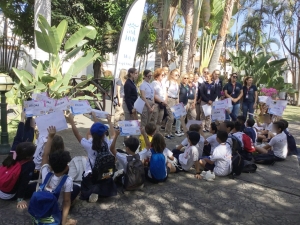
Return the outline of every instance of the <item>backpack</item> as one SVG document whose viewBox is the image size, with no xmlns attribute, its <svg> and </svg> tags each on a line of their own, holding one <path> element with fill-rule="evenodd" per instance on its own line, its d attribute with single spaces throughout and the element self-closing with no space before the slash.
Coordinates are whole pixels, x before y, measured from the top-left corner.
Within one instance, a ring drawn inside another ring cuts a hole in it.
<svg viewBox="0 0 300 225">
<path fill-rule="evenodd" d="M 51 192 L 44 190 L 54 173 L 49 172 L 46 177 L 44 181 L 40 186 L 38 191 L 33 193 L 32 197 L 31 197 L 28 209 L 29 214 L 34 218 L 34 224 L 39 225 L 57 225 L 61 224 L 62 218 L 62 213 L 59 206 L 58 201 L 59 196 L 62 188 L 66 181 L 68 177 L 67 175 L 64 175 L 61 180 L 57 187 Z"/>
<path fill-rule="evenodd" d="M 115 163 L 115 158 L 113 155 L 112 156 L 108 150 L 108 146 L 106 142 L 104 140 L 102 148 L 98 153 L 96 157 L 94 167 L 92 165 L 90 160 L 89 158 L 90 165 L 92 169 L 92 182 L 95 183 L 99 182 L 100 180 L 109 178 L 113 177 L 114 174 L 116 170 Z"/>
<path fill-rule="evenodd" d="M 242 135 L 242 139 L 244 146 L 243 148 L 245 151 L 250 153 L 255 152 L 255 148 L 252 140 L 247 134 L 243 133 Z"/>
<path fill-rule="evenodd" d="M 82 156 L 77 156 L 73 158 L 69 164 L 69 170 L 68 174 L 73 180 L 74 181 L 82 181 L 82 176 L 85 170 L 86 165 L 86 161 L 87 161 L 86 157 Z"/>
<path fill-rule="evenodd" d="M 149 167 L 152 177 L 157 180 L 164 180 L 166 177 L 166 162 L 165 157 L 163 153 L 158 153 L 151 149 L 151 153 L 152 153 L 150 161 L 150 169 Z"/>
<path fill-rule="evenodd" d="M 255 163 L 254 165 L 254 163 L 250 161 L 244 160 L 244 165 L 242 171 L 244 173 L 252 173 L 256 172 L 257 167 Z"/>
<path fill-rule="evenodd" d="M 134 156 L 127 156 L 127 169 L 124 178 L 124 188 L 129 191 L 139 189 L 139 188 L 143 187 L 145 180 L 145 175 L 144 166 L 140 159 L 140 158 L 139 154 L 135 154 Z"/>
<path fill-rule="evenodd" d="M 234 180 L 235 175 L 236 176 L 239 176 L 242 172 L 244 164 L 244 161 L 242 157 L 239 153 L 234 153 L 232 156 L 232 170 L 231 175 Z"/>
<path fill-rule="evenodd" d="M 21 168 L 23 164 L 24 164 L 29 161 L 27 160 L 23 161 L 17 162 L 15 164 L 9 167 L 1 166 L 0 167 L 0 190 L 3 192 L 10 193 L 8 192 L 12 191 L 19 178 L 21 172 Z"/>
<path fill-rule="evenodd" d="M 286 130 L 284 130 L 284 132 L 286 135 L 287 139 L 287 143 L 289 154 L 298 155 L 298 152 L 295 140 L 293 136 Z"/>
<path fill-rule="evenodd" d="M 232 153 L 234 154 L 235 153 L 241 153 L 243 150 L 241 141 L 235 136 L 231 134 L 230 136 L 229 134 L 229 138 L 233 139 L 232 140 L 232 147 L 231 144 L 229 142 L 225 142 L 228 143 L 230 145 L 232 149 Z"/>
<path fill-rule="evenodd" d="M 247 126 L 244 130 L 244 133 L 250 137 L 253 143 L 255 143 L 256 139 L 256 134 L 254 130 L 254 128 L 248 127 Z"/>
</svg>

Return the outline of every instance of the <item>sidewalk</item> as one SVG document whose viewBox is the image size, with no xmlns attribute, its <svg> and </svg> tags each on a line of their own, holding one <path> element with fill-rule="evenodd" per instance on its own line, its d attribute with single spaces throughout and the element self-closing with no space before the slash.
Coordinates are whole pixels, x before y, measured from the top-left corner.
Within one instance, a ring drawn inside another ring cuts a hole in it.
<svg viewBox="0 0 300 225">
<path fill-rule="evenodd" d="M 273 166 L 258 166 L 257 172 L 253 174 L 243 174 L 235 180 L 229 179 L 228 177 L 218 178 L 213 182 L 195 180 L 192 169 L 189 173 L 171 174 L 166 183 L 154 185 L 147 182 L 143 191 L 119 193 L 117 197 L 101 199 L 96 203 L 92 204 L 78 200 L 75 205 L 70 211 L 70 217 L 78 220 L 78 225 L 121 224 L 243 224 L 266 224 L 279 225 L 299 224 L 300 218 L 300 196 L 299 163 L 296 156 L 289 156 L 286 161 L 277 163 Z M 0 199 L 0 225 L 31 224 L 31 220 L 27 210 L 16 209 L 16 202 L 6 202 Z M 60 133 L 64 138 L 66 147 L 73 156 L 86 154 L 73 135 L 72 131 L 69 129 Z M 77 116 L 76 121 L 82 136 L 86 133 L 91 124 L 90 120 L 83 116 Z M 300 139 L 299 122 L 295 122 L 290 128 L 291 133 L 295 135 L 298 144 Z M 171 149 L 184 138 L 176 138 L 171 141 L 167 140 L 167 146 Z M 122 147 L 121 138 L 117 146 Z"/>
</svg>

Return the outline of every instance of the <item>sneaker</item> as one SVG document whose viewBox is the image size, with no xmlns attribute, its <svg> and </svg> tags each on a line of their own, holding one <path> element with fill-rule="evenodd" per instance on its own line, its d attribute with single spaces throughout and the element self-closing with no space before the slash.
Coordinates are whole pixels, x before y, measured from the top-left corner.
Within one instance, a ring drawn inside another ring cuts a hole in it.
<svg viewBox="0 0 300 225">
<path fill-rule="evenodd" d="M 113 180 L 114 180 L 118 177 L 122 175 L 124 171 L 124 169 L 119 169 L 121 170 L 116 171 L 113 176 Z"/>
<path fill-rule="evenodd" d="M 98 194 L 92 193 L 89 198 L 89 202 L 92 203 L 94 203 L 98 201 Z"/>
<path fill-rule="evenodd" d="M 172 134 L 170 134 L 170 137 L 172 138 L 176 137 Z"/>
<path fill-rule="evenodd" d="M 184 135 L 185 134 L 180 131 L 178 132 L 179 131 L 175 131 L 175 135 L 179 137 L 180 137 Z"/>
<path fill-rule="evenodd" d="M 206 175 L 207 171 L 202 171 L 200 175 L 204 178 Z"/>
<path fill-rule="evenodd" d="M 165 135 L 165 138 L 169 139 L 169 140 L 173 138 L 169 135 Z"/>
<path fill-rule="evenodd" d="M 205 180 L 210 181 L 214 181 L 215 177 L 215 176 L 214 172 L 207 171 L 205 176 L 204 177 Z"/>
</svg>

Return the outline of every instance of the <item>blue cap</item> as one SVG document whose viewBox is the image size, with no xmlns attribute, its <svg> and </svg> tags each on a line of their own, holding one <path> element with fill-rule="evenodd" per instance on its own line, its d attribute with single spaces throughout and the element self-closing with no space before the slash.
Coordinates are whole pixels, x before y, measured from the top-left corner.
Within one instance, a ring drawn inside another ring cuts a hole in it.
<svg viewBox="0 0 300 225">
<path fill-rule="evenodd" d="M 95 122 L 97 123 L 94 123 L 90 129 L 91 134 L 93 135 L 94 134 L 98 134 L 96 135 L 102 136 L 108 129 L 109 128 L 105 125 L 99 122 Z"/>
</svg>

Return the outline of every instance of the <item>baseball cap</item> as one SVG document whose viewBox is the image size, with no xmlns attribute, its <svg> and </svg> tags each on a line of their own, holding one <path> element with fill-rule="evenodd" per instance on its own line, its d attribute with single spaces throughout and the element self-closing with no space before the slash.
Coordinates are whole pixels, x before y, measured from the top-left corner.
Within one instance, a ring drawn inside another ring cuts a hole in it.
<svg viewBox="0 0 300 225">
<path fill-rule="evenodd" d="M 105 125 L 99 122 L 95 122 L 97 123 L 94 123 L 90 129 L 91 134 L 93 135 L 94 134 L 98 134 L 96 135 L 102 136 L 108 129 L 109 128 Z"/>
</svg>

